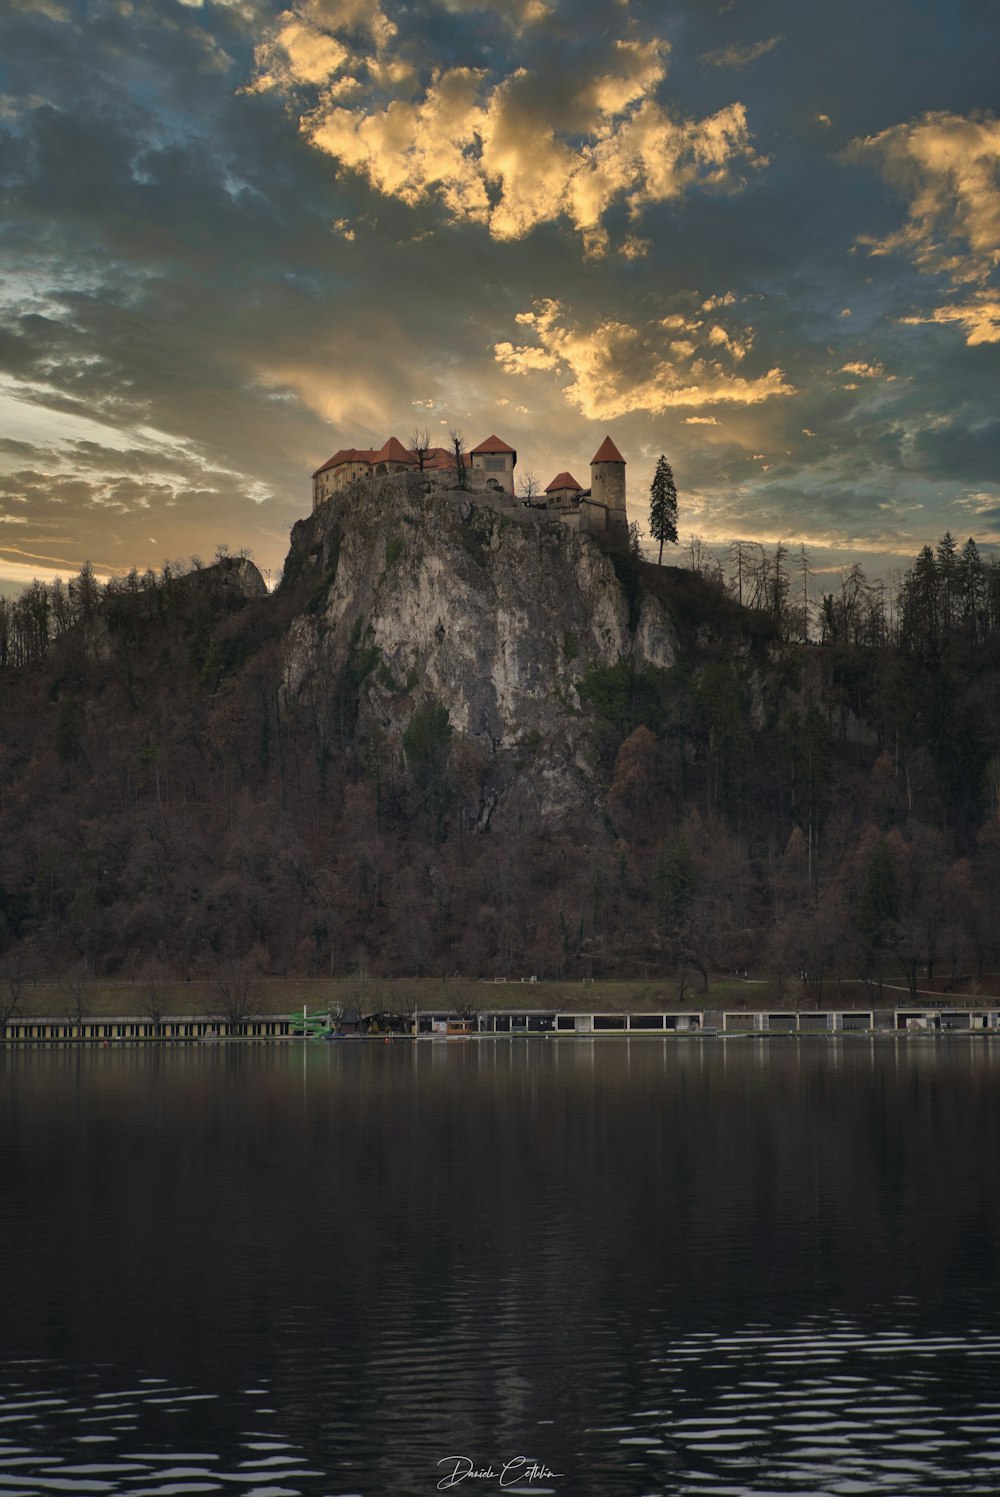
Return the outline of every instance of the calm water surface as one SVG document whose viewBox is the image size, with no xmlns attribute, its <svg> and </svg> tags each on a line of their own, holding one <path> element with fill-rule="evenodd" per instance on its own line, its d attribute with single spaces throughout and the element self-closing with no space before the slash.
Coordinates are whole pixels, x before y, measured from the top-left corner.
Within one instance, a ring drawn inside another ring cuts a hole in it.
<svg viewBox="0 0 1000 1497">
<path fill-rule="evenodd" d="M 851 1040 L 416 1043 L 20 1051 L 0 1055 L 0 1495 L 245 1493 L 245 1497 L 420 1497 L 449 1479 L 462 1497 L 522 1491 L 626 1497 L 655 1495 L 1000 1493 L 1000 1042 Z"/>
</svg>

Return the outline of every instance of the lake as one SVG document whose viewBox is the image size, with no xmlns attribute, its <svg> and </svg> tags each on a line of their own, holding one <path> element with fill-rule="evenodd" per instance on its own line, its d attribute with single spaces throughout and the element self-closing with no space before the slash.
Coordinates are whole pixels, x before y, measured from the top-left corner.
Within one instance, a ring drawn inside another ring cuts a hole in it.
<svg viewBox="0 0 1000 1497">
<path fill-rule="evenodd" d="M 0 1495 L 240 1493 L 247 1497 L 414 1497 L 444 1489 L 475 1497 L 506 1491 L 632 1497 L 650 1494 L 995 1494 L 1000 1488 L 1000 1039 L 549 1040 L 14 1049 L 0 1056 Z"/>
</svg>

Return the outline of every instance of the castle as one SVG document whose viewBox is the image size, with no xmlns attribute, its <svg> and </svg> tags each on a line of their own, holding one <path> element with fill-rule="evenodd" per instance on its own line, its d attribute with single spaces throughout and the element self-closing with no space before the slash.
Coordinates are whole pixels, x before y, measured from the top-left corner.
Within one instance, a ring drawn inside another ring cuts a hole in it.
<svg viewBox="0 0 1000 1497">
<path fill-rule="evenodd" d="M 479 492 L 492 506 L 512 511 L 520 507 L 548 512 L 567 526 L 624 540 L 628 533 L 625 460 L 608 435 L 591 460 L 591 487 L 585 490 L 568 471 L 559 472 L 542 493 L 515 500 L 514 471 L 517 460 L 517 450 L 493 434 L 462 456 L 464 487 Z M 342 448 L 313 473 L 313 512 L 355 481 L 408 473 L 425 475 L 430 483 L 445 490 L 459 487 L 458 457 L 454 448 L 434 447 L 407 450 L 397 438 L 391 436 L 380 449 Z"/>
</svg>

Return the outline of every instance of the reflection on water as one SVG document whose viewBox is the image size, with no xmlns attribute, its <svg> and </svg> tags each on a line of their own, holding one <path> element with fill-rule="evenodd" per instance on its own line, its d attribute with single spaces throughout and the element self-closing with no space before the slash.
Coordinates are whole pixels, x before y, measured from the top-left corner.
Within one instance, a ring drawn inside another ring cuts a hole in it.
<svg viewBox="0 0 1000 1497">
<path fill-rule="evenodd" d="M 312 1469 L 291 1443 L 251 1429 L 225 1441 L 226 1451 L 193 1449 L 185 1437 L 195 1432 L 189 1404 L 214 1401 L 217 1396 L 169 1386 L 158 1378 L 139 1379 L 139 1386 L 100 1391 L 100 1373 L 92 1373 L 79 1385 L 46 1385 L 42 1380 L 53 1371 L 40 1364 L 16 1364 L 7 1368 L 8 1382 L 0 1391 L 0 1495 L 25 1497 L 26 1492 L 127 1493 L 132 1497 L 166 1497 L 180 1493 L 219 1492 L 237 1482 L 246 1497 L 291 1497 L 300 1492 L 317 1490 L 323 1473 Z M 242 1419 L 249 1425 L 263 1412 L 254 1409 L 265 1389 L 244 1390 Z"/>
<path fill-rule="evenodd" d="M 447 1458 L 463 1455 L 479 1469 L 523 1456 L 558 1474 L 505 1487 L 565 1494 L 994 1493 L 1000 1488 L 1000 1320 L 995 1282 L 1000 1203 L 991 1165 L 1000 1139 L 1000 1043 L 851 1041 L 544 1042 L 16 1051 L 0 1056 L 0 1494 L 40 1493 L 412 1494 L 435 1491 Z M 498 1478 L 459 1483 L 462 1494 L 498 1493 Z"/>
<path fill-rule="evenodd" d="M 996 1391 L 995 1375 L 1000 1361 L 1000 1337 L 917 1335 L 901 1329 L 872 1333 L 846 1320 L 832 1323 L 817 1319 L 780 1333 L 761 1328 L 730 1335 L 694 1335 L 666 1347 L 656 1370 L 674 1392 L 675 1408 L 643 1411 L 619 1435 L 620 1444 L 640 1444 L 644 1457 L 654 1450 L 671 1470 L 671 1490 L 718 1494 L 782 1491 L 821 1493 L 996 1493 L 1000 1462 L 1000 1401 L 983 1401 L 985 1392 Z M 685 1395 L 692 1376 L 710 1370 L 716 1385 L 710 1397 Z"/>
</svg>

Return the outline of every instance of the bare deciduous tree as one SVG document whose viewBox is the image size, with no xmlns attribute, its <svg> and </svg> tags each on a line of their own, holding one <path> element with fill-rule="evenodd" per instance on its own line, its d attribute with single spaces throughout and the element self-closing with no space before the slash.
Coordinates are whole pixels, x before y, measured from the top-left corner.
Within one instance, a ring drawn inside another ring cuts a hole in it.
<svg viewBox="0 0 1000 1497">
<path fill-rule="evenodd" d="M 227 1024 L 231 1032 L 239 1032 L 249 1020 L 260 1014 L 261 982 L 264 952 L 256 945 L 247 952 L 239 954 L 231 953 L 218 955 L 214 960 L 210 977 L 214 1006 L 213 1017 Z"/>
<path fill-rule="evenodd" d="M 423 473 L 430 444 L 430 439 L 428 431 L 415 429 L 410 438 L 411 448 L 417 459 L 419 472 Z"/>
<path fill-rule="evenodd" d="M 0 1041 L 5 1037 L 7 1025 L 20 1016 L 23 1010 L 23 991 L 26 979 L 23 967 L 15 955 L 10 955 L 0 962 Z"/>
<path fill-rule="evenodd" d="M 80 967 L 69 976 L 66 986 L 67 990 L 66 1015 L 75 1027 L 80 1030 L 89 1013 L 89 973 L 85 967 Z"/>
<path fill-rule="evenodd" d="M 151 1020 L 156 1035 L 160 1034 L 163 1020 L 173 1001 L 168 970 L 165 964 L 159 956 L 154 956 L 145 963 L 141 971 L 140 978 L 141 986 L 140 1011 Z"/>
<path fill-rule="evenodd" d="M 416 1018 L 420 1003 L 419 993 L 416 989 L 405 990 L 394 998 L 394 1006 L 396 1017 L 405 1021 L 408 1029 L 414 1030 L 416 1022 Z"/>
<path fill-rule="evenodd" d="M 457 481 L 458 487 L 464 490 L 467 486 L 467 474 L 465 445 L 462 433 L 458 430 L 452 430 L 450 434 L 455 458 Z"/>
</svg>

